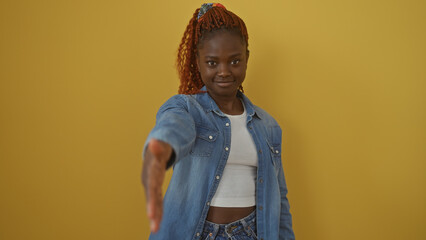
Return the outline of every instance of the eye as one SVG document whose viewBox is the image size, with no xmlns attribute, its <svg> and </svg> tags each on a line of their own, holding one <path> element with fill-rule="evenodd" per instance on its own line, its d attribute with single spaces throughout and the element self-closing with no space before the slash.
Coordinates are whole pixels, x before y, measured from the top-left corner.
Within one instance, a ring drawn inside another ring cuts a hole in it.
<svg viewBox="0 0 426 240">
<path fill-rule="evenodd" d="M 236 59 L 232 61 L 231 64 L 235 65 L 239 63 L 241 61 L 238 59 Z"/>
<path fill-rule="evenodd" d="M 207 63 L 206 61 L 207 65 L 211 66 L 215 66 L 216 64 L 216 62 L 214 61 L 207 61 Z"/>
</svg>

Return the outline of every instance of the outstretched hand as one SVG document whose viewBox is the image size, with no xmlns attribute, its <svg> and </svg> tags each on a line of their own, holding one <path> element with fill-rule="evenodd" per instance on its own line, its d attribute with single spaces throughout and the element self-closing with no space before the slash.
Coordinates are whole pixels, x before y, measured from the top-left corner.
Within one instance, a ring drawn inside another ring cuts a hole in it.
<svg viewBox="0 0 426 240">
<path fill-rule="evenodd" d="M 148 145 L 144 155 L 144 160 L 142 174 L 142 181 L 145 191 L 147 207 L 147 214 L 150 221 L 150 228 L 152 232 L 158 232 L 161 221 L 163 212 L 163 204 L 162 185 L 164 181 L 166 169 L 166 165 L 170 158 L 172 154 L 172 149 L 170 145 L 162 141 L 155 139 L 151 139 Z"/>
</svg>

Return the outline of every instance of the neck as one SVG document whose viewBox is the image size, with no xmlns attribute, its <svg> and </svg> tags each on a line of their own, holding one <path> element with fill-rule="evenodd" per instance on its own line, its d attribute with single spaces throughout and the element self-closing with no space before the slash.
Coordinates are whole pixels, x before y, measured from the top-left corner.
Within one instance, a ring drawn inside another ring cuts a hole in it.
<svg viewBox="0 0 426 240">
<path fill-rule="evenodd" d="M 236 94 L 232 96 L 217 96 L 211 95 L 209 92 L 209 94 L 213 99 L 218 106 L 220 110 L 224 113 L 231 115 L 238 115 L 243 113 L 244 112 L 244 108 L 242 104 L 240 99 L 238 98 Z"/>
</svg>

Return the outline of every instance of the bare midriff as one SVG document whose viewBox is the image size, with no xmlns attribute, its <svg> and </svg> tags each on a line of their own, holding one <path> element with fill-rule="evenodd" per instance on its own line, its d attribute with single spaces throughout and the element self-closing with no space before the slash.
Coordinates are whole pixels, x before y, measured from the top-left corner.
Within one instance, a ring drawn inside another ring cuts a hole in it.
<svg viewBox="0 0 426 240">
<path fill-rule="evenodd" d="M 209 209 L 206 220 L 210 222 L 216 223 L 219 224 L 227 224 L 238 220 L 243 218 L 247 216 L 251 213 L 256 209 L 256 206 L 246 207 L 217 207 L 211 206 Z"/>
</svg>

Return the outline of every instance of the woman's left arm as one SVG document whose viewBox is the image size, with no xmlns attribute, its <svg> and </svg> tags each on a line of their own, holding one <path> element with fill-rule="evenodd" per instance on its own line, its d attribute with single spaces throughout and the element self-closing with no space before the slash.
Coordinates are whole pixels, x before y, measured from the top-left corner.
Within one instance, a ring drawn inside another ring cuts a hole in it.
<svg viewBox="0 0 426 240">
<path fill-rule="evenodd" d="M 282 130 L 276 121 L 276 126 L 271 133 L 275 138 L 279 139 L 281 149 L 279 149 L 280 153 L 279 165 L 278 178 L 279 187 L 281 198 L 281 210 L 280 214 L 279 237 L 280 240 L 294 240 L 295 238 L 294 232 L 292 226 L 292 216 L 290 212 L 290 207 L 289 202 L 287 196 L 288 191 L 285 178 L 284 171 L 282 164 L 282 152 L 283 154 L 282 147 L 283 149 L 282 140 Z"/>
<path fill-rule="evenodd" d="M 287 194 L 288 192 L 285 179 L 284 172 L 282 166 L 279 168 L 281 168 L 278 175 L 279 186 L 281 195 L 281 207 L 280 222 L 280 226 L 279 239 L 282 240 L 294 240 L 295 238 L 292 226 L 292 215 L 291 217 L 289 202 L 287 198 Z"/>
</svg>

